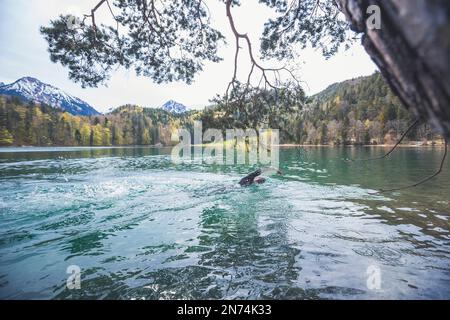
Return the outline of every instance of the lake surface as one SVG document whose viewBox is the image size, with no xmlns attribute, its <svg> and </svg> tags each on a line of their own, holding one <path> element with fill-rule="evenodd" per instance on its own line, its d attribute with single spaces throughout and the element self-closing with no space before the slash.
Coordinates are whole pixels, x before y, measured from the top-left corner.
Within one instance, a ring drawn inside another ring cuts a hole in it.
<svg viewBox="0 0 450 320">
<path fill-rule="evenodd" d="M 397 192 L 377 193 L 381 188 L 396 187 L 413 183 L 431 173 L 439 166 L 443 148 L 399 148 L 388 160 L 348 162 L 344 159 L 374 157 L 386 151 L 382 148 L 282 148 L 280 155 L 280 166 L 285 175 L 269 177 L 265 184 L 242 188 L 237 185 L 238 180 L 254 168 L 250 166 L 224 166 L 200 164 L 172 164 L 169 149 L 133 148 L 40 148 L 0 149 L 0 299 L 11 299 L 312 299 L 450 299 L 450 161 L 446 162 L 443 174 L 420 187 Z M 67 269 L 71 264 L 81 268 L 81 290 L 70 290 L 66 287 Z"/>
</svg>

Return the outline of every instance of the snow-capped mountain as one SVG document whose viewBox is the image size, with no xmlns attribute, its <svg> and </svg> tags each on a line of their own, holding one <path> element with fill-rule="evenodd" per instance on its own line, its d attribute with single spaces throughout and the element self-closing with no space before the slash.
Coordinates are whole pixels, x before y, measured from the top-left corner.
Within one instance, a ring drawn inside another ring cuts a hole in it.
<svg viewBox="0 0 450 320">
<path fill-rule="evenodd" d="M 96 115 L 101 114 L 84 101 L 78 98 L 68 94 L 52 85 L 46 84 L 37 79 L 30 77 L 24 77 L 13 83 L 0 86 L 0 94 L 15 96 L 26 100 L 44 104 L 61 109 L 75 115 Z"/>
<path fill-rule="evenodd" d="M 168 100 L 161 108 L 169 112 L 178 113 L 184 113 L 190 110 L 184 105 L 175 101 L 171 100 Z"/>
<path fill-rule="evenodd" d="M 118 107 L 112 107 L 108 108 L 108 110 L 103 114 L 109 114 L 115 111 Z"/>
</svg>

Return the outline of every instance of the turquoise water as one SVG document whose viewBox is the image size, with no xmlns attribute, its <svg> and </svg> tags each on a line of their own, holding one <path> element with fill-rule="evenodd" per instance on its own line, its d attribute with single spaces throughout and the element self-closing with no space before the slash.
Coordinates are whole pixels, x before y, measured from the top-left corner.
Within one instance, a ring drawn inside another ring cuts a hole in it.
<svg viewBox="0 0 450 320">
<path fill-rule="evenodd" d="M 380 194 L 377 189 L 406 185 L 431 173 L 438 166 L 443 148 L 400 148 L 389 159 L 377 161 L 347 162 L 347 158 L 365 158 L 383 154 L 385 148 L 286 148 L 281 150 L 280 162 L 284 175 L 270 177 L 265 184 L 242 189 L 236 182 L 254 167 L 193 164 L 173 165 L 169 149 L 136 148 L 0 148 L 0 298 L 5 299 L 250 299 L 410 299 L 450 299 L 450 166 L 448 161 L 441 175 L 429 183 L 410 190 Z M 67 269 L 72 264 L 81 268 L 81 290 L 70 290 L 66 287 Z M 367 283 L 373 269 L 379 270 L 378 284 L 375 288 Z"/>
</svg>

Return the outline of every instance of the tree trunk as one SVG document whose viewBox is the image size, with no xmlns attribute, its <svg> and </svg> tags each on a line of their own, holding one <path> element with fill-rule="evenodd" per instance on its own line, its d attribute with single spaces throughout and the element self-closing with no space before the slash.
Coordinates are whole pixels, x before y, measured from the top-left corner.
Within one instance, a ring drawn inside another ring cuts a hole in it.
<svg viewBox="0 0 450 320">
<path fill-rule="evenodd" d="M 352 30 L 362 34 L 362 43 L 365 49 L 376 64 L 394 92 L 401 100 L 404 105 L 422 119 L 429 121 L 443 136 L 450 140 L 450 0 L 339 0 L 341 8 L 351 25 Z M 367 8 L 371 5 L 377 5 L 381 11 L 381 29 L 369 29 L 366 23 L 367 19 L 373 12 L 367 13 Z"/>
</svg>

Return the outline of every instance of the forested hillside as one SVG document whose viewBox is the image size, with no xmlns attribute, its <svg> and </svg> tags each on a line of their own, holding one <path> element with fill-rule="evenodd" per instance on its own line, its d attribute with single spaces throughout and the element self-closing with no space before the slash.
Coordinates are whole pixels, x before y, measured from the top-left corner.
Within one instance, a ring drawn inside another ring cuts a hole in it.
<svg viewBox="0 0 450 320">
<path fill-rule="evenodd" d="M 408 127 L 415 119 L 414 115 L 407 111 L 390 89 L 381 74 L 377 72 L 371 76 L 354 79 L 331 85 L 325 90 L 311 98 L 301 116 L 296 122 L 297 138 L 301 143 L 318 144 L 392 144 Z M 437 139 L 428 126 L 422 125 L 408 135 L 407 140 L 421 141 Z"/>
<path fill-rule="evenodd" d="M 161 144 L 166 145 L 170 144 L 171 133 L 174 128 L 180 126 L 183 120 L 178 117 L 163 110 L 138 107 L 129 105 L 121 107 L 106 115 L 90 116 L 75 116 L 45 105 L 36 105 L 32 103 L 24 103 L 13 97 L 0 97 L 0 145 L 65 146 L 100 146 L 123 145 L 140 145 Z"/>
<path fill-rule="evenodd" d="M 122 106 L 105 115 L 91 116 L 76 116 L 48 106 L 22 102 L 15 97 L 0 96 L 0 145 L 27 145 L 46 146 L 50 145 L 81 146 L 140 145 L 171 145 L 171 132 L 180 127 L 192 128 L 193 120 L 203 120 L 203 129 L 212 128 L 252 128 L 263 126 L 281 129 L 281 143 L 320 144 L 392 144 L 414 120 L 413 114 L 408 113 L 391 91 L 379 72 L 371 76 L 354 79 L 332 85 L 317 95 L 308 98 L 300 97 L 301 105 L 283 105 L 273 101 L 269 105 L 262 105 L 268 102 L 267 97 L 254 100 L 247 110 L 233 110 L 233 105 L 218 102 L 215 106 L 200 111 L 177 114 L 160 109 L 145 108 L 131 105 Z M 406 141 L 432 141 L 438 138 L 425 124 L 408 134 Z M 258 93 L 262 96 L 271 94 Z"/>
<path fill-rule="evenodd" d="M 406 110 L 392 92 L 379 72 L 370 76 L 349 80 L 331 85 L 320 93 L 296 103 L 290 105 L 269 99 L 260 99 L 266 102 L 256 109 L 252 98 L 236 107 L 231 104 L 220 103 L 216 108 L 210 108 L 203 113 L 202 118 L 205 127 L 255 127 L 255 123 L 280 129 L 280 139 L 282 143 L 343 145 L 344 144 L 394 144 L 401 135 L 415 120 L 415 116 Z M 419 141 L 423 143 L 431 143 L 440 138 L 432 132 L 429 125 L 423 124 L 410 132 L 404 142 Z"/>
</svg>

